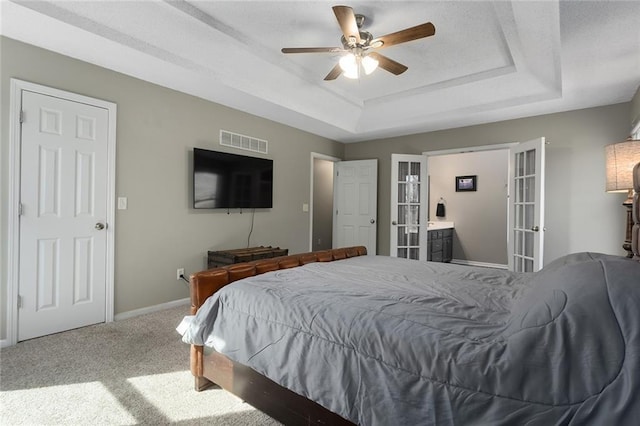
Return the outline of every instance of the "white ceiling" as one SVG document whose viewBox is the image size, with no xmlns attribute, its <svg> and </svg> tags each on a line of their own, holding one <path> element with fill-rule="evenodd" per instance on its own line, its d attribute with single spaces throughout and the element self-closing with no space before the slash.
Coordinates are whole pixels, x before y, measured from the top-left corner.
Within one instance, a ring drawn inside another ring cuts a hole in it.
<svg viewBox="0 0 640 426">
<path fill-rule="evenodd" d="M 2 1 L 0 33 L 6 36 L 336 140 L 348 143 L 629 101 L 640 83 L 640 1 L 350 1 L 345 3 L 320 1 Z M 437 28 L 434 36 L 386 48 L 380 52 L 410 68 L 397 77 L 381 69 L 358 80 L 322 80 L 339 59 L 337 54 L 281 54 L 281 47 L 339 47 L 341 32 L 331 6 L 344 3 L 367 18 L 363 28 L 377 37 L 429 21 Z"/>
</svg>

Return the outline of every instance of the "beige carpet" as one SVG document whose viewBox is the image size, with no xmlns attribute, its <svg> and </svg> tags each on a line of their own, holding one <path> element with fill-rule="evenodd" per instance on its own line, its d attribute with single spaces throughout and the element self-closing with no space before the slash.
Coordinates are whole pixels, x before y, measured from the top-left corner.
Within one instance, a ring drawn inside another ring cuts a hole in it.
<svg viewBox="0 0 640 426">
<path fill-rule="evenodd" d="M 193 378 L 189 370 L 189 346 L 181 342 L 180 335 L 174 330 L 188 310 L 187 305 L 117 322 L 92 326 L 31 340 L 0 350 L 0 425 L 24 424 L 37 425 L 98 425 L 174 424 L 241 425 L 279 425 L 279 423 L 232 395 L 218 388 L 195 392 Z"/>
</svg>

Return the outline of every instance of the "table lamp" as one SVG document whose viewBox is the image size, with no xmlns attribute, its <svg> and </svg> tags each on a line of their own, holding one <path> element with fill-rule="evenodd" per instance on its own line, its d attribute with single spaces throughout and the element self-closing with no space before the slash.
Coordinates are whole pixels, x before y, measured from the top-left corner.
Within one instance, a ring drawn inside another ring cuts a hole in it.
<svg viewBox="0 0 640 426">
<path fill-rule="evenodd" d="M 628 253 L 627 257 L 632 258 L 633 254 L 631 249 L 632 219 L 633 183 L 633 175 L 632 170 L 636 163 L 640 162 L 640 140 L 635 140 L 629 137 L 626 141 L 612 144 L 605 146 L 606 166 L 606 192 L 627 192 L 628 196 L 622 204 L 627 210 L 626 232 L 623 247 Z"/>
</svg>

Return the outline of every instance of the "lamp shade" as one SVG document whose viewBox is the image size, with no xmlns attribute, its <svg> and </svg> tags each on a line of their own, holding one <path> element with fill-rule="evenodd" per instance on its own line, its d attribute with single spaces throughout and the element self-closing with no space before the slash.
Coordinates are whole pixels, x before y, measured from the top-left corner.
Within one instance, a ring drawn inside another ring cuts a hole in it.
<svg viewBox="0 0 640 426">
<path fill-rule="evenodd" d="M 629 139 L 623 142 L 616 143 L 605 146 L 606 168 L 606 192 L 626 192 L 633 187 L 633 175 L 632 170 L 636 163 L 640 162 L 640 140 L 635 140 Z"/>
</svg>

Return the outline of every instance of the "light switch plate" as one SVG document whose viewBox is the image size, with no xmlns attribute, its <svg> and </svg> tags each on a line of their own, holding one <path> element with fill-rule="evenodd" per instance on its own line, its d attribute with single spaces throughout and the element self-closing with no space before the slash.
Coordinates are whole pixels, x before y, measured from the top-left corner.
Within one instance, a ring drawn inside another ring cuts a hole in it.
<svg viewBox="0 0 640 426">
<path fill-rule="evenodd" d="M 125 197 L 118 197 L 117 202 L 117 208 L 120 210 L 126 210 L 127 208 L 127 198 Z"/>
<path fill-rule="evenodd" d="M 302 208 L 303 212 L 308 212 L 309 210 L 309 204 L 307 203 L 303 203 L 303 204 Z"/>
</svg>

